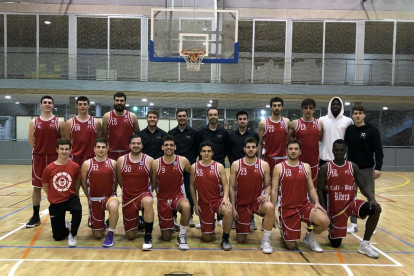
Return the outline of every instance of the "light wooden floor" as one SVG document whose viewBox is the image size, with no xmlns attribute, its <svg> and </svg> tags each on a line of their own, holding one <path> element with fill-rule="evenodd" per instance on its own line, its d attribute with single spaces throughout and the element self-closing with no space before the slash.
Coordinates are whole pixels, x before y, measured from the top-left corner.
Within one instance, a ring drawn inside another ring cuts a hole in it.
<svg viewBox="0 0 414 276">
<path fill-rule="evenodd" d="M 364 228 L 363 222 L 359 223 L 360 230 L 354 235 L 349 235 L 344 239 L 342 248 L 335 250 L 328 245 L 327 233 L 320 234 L 317 239 L 326 252 L 320 254 L 311 252 L 307 246 L 300 242 L 299 247 L 302 251 L 288 252 L 282 245 L 278 231 L 273 230 L 271 238 L 275 252 L 270 255 L 263 254 L 260 248 L 261 230 L 256 231 L 249 236 L 249 243 L 244 245 L 238 244 L 235 239 L 235 232 L 231 232 L 232 251 L 224 252 L 219 248 L 222 232 L 221 228 L 216 228 L 217 240 L 212 243 L 204 243 L 200 241 L 200 230 L 193 228 L 188 231 L 188 240 L 191 250 L 184 252 L 178 250 L 175 241 L 165 243 L 159 239 L 159 226 L 156 218 L 153 235 L 154 251 L 144 253 L 140 250 L 143 241 L 141 232 L 135 242 L 130 242 L 125 239 L 121 216 L 116 230 L 114 247 L 107 249 L 101 247 L 103 240 L 94 240 L 91 235 L 91 231 L 87 226 L 86 197 L 80 197 L 85 210 L 78 236 L 78 247 L 73 249 L 67 248 L 67 241 L 56 242 L 52 239 L 50 221 L 47 211 L 48 203 L 45 198 L 41 203 L 41 215 L 42 225 L 33 229 L 25 229 L 23 224 L 27 222 L 32 213 L 30 176 L 30 166 L 22 166 L 0 165 L 0 275 L 51 275 L 55 276 L 72 275 L 161 275 L 174 272 L 185 272 L 196 275 L 336 275 L 414 275 L 414 217 L 412 212 L 414 208 L 414 173 L 394 172 L 384 172 L 377 184 L 377 201 L 382 204 L 383 211 L 375 236 L 371 239 L 381 256 L 377 261 L 357 253 L 359 238 L 363 236 Z M 256 224 L 260 225 L 260 218 L 256 217 Z"/>
</svg>

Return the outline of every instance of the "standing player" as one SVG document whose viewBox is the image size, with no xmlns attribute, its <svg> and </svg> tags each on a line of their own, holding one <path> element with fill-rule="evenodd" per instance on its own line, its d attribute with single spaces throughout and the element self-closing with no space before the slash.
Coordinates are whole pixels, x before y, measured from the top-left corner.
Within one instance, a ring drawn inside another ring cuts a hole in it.
<svg viewBox="0 0 414 276">
<path fill-rule="evenodd" d="M 162 239 L 170 242 L 174 226 L 173 211 L 175 210 L 181 213 L 181 216 L 179 228 L 179 234 L 177 238 L 177 244 L 180 250 L 188 250 L 189 248 L 186 240 L 187 236 L 187 228 L 190 217 L 190 205 L 188 200 L 185 196 L 183 178 L 183 171 L 191 172 L 191 166 L 187 158 L 173 154 L 176 149 L 173 135 L 166 135 L 163 140 L 162 148 L 164 152 L 164 156 L 159 158 L 152 163 L 152 175 L 151 180 L 153 189 L 157 189 L 157 205 L 158 215 Z"/>
<path fill-rule="evenodd" d="M 136 134 L 132 134 L 129 139 L 129 143 L 130 153 L 120 157 L 117 161 L 117 174 L 118 182 L 122 189 L 123 217 L 125 233 L 128 240 L 132 240 L 136 238 L 137 233 L 140 222 L 139 217 L 139 210 L 145 209 L 144 216 L 143 215 L 145 229 L 144 242 L 142 248 L 143 251 L 152 250 L 152 233 L 154 220 L 153 199 L 150 184 L 150 169 L 154 158 L 142 153 L 143 144 L 142 143 L 142 138 Z"/>
<path fill-rule="evenodd" d="M 316 234 L 322 233 L 329 225 L 329 220 L 323 208 L 319 203 L 318 196 L 312 181 L 310 166 L 298 160 L 301 153 L 301 142 L 294 139 L 287 142 L 286 146 L 288 159 L 286 161 L 275 166 L 272 184 L 272 194 L 271 199 L 274 205 L 278 201 L 281 232 L 285 245 L 289 250 L 293 250 L 297 249 L 297 240 L 299 240 L 301 235 L 301 221 L 314 225 L 313 230 L 307 233 L 303 241 L 315 252 L 323 252 L 323 250 L 316 241 Z M 308 193 L 312 201 L 315 205 L 311 204 L 308 198 Z"/>
<path fill-rule="evenodd" d="M 315 113 L 316 103 L 313 99 L 308 98 L 303 100 L 301 105 L 302 111 L 302 118 L 295 120 L 290 123 L 289 128 L 288 141 L 292 138 L 296 138 L 297 140 L 301 141 L 302 145 L 301 154 L 299 158 L 299 161 L 309 164 L 311 169 L 311 174 L 313 183 L 315 188 L 317 187 L 317 183 L 319 166 L 319 142 L 322 137 L 323 123 L 313 117 L 314 111 Z"/>
<path fill-rule="evenodd" d="M 320 174 L 318 182 L 318 193 L 321 200 L 321 205 L 326 209 L 331 220 L 329 239 L 333 247 L 337 248 L 341 245 L 342 239 L 346 236 L 347 228 L 347 218 L 352 215 L 356 217 L 364 219 L 368 216 L 363 240 L 361 242 L 358 252 L 366 255 L 372 258 L 379 258 L 378 254 L 371 246 L 369 242 L 372 235 L 377 225 L 381 211 L 381 207 L 375 200 L 375 196 L 370 189 L 369 183 L 365 182 L 357 165 L 344 159 L 347 153 L 347 145 L 344 140 L 340 139 L 334 142 L 333 149 L 334 160 L 322 166 L 320 170 Z M 362 193 L 370 201 L 365 201 L 356 199 L 356 194 L 355 183 L 360 189 Z M 326 204 L 323 195 L 326 190 L 328 200 Z"/>
<path fill-rule="evenodd" d="M 94 142 L 97 138 L 102 136 L 102 129 L 101 122 L 89 115 L 90 102 L 88 98 L 84 96 L 81 96 L 76 99 L 76 107 L 78 111 L 78 115 L 68 120 L 65 125 L 65 139 L 71 140 L 72 146 L 71 154 L 70 159 L 82 167 L 83 162 L 93 157 L 94 155 Z"/>
<path fill-rule="evenodd" d="M 114 95 L 114 110 L 109 112 L 105 113 L 102 121 L 102 127 L 103 137 L 107 138 L 109 146 L 108 152 L 108 156 L 110 159 L 117 160 L 121 156 L 128 153 L 129 149 L 128 138 L 134 133 L 139 133 L 139 127 L 137 118 L 135 114 L 125 110 L 126 100 L 126 96 L 123 92 L 119 92 Z"/>
<path fill-rule="evenodd" d="M 178 109 L 176 112 L 176 117 L 178 124 L 175 128 L 172 129 L 167 133 L 175 137 L 176 148 L 175 154 L 186 157 L 189 160 L 190 164 L 194 164 L 196 161 L 196 157 L 198 153 L 196 142 L 196 136 L 197 132 L 192 128 L 188 125 L 188 117 L 187 110 L 183 109 Z M 186 196 L 190 203 L 191 208 L 190 211 L 190 219 L 189 226 L 194 227 L 195 225 L 193 220 L 194 206 L 190 190 L 190 174 L 184 171 L 183 173 L 184 181 Z"/>
<path fill-rule="evenodd" d="M 344 139 L 346 128 L 352 124 L 352 119 L 344 115 L 344 109 L 342 100 L 338 97 L 333 97 L 330 101 L 328 105 L 328 115 L 324 116 L 319 119 L 323 124 L 323 133 L 321 142 L 319 148 L 320 162 L 320 166 L 329 161 L 333 160 L 332 148 L 333 142 L 339 139 Z"/>
<path fill-rule="evenodd" d="M 56 150 L 58 157 L 56 161 L 51 163 L 44 169 L 42 177 L 42 184 L 48 200 L 50 203 L 49 209 L 53 238 L 57 241 L 62 240 L 68 236 L 68 247 L 77 247 L 76 237 L 82 218 L 82 208 L 79 197 L 79 191 L 81 175 L 80 168 L 77 164 L 69 159 L 70 151 L 70 141 L 65 139 L 59 139 L 56 143 Z M 65 215 L 68 210 L 72 215 L 71 222 L 65 220 Z M 86 187 L 82 186 L 86 196 L 88 196 Z"/>
<path fill-rule="evenodd" d="M 285 147 L 287 139 L 288 131 L 290 120 L 281 116 L 281 113 L 283 109 L 283 99 L 279 97 L 275 97 L 270 100 L 270 107 L 272 112 L 271 117 L 267 118 L 259 123 L 258 131 L 259 139 L 259 156 L 270 165 L 270 175 L 272 180 L 273 170 L 276 164 L 283 162 L 286 158 L 286 149 Z"/>
<path fill-rule="evenodd" d="M 104 230 L 105 210 L 108 210 L 109 214 L 109 229 L 105 240 L 103 244 L 104 247 L 109 247 L 114 245 L 113 236 L 118 221 L 119 215 L 118 209 L 119 205 L 115 190 L 116 184 L 115 172 L 116 168 L 116 161 L 108 158 L 107 153 L 108 149 L 107 144 L 107 140 L 104 138 L 99 138 L 94 141 L 94 147 L 95 157 L 84 162 L 81 168 L 82 174 L 82 186 L 87 186 L 89 197 L 90 219 L 93 237 L 100 240 L 103 236 Z"/>
<path fill-rule="evenodd" d="M 158 112 L 154 110 L 150 110 L 147 114 L 147 122 L 148 126 L 142 130 L 139 134 L 142 139 L 143 147 L 142 152 L 156 159 L 164 155 L 161 149 L 163 137 L 168 134 L 157 126 L 159 120 L 159 116 Z"/>
<path fill-rule="evenodd" d="M 232 219 L 232 208 L 229 199 L 229 188 L 226 174 L 224 166 L 215 161 L 212 160 L 213 152 L 213 144 L 209 141 L 203 141 L 200 146 L 200 153 L 202 159 L 191 166 L 190 186 L 192 197 L 194 200 L 196 214 L 200 217 L 202 235 L 202 239 L 207 242 L 212 241 L 215 226 L 214 219 L 214 213 L 221 214 L 223 218 L 223 235 L 221 244 L 222 250 L 229 251 L 232 247 L 229 238 L 231 229 Z M 221 190 L 223 190 L 224 196 L 221 195 Z"/>
<path fill-rule="evenodd" d="M 273 253 L 273 249 L 270 243 L 270 235 L 275 219 L 274 206 L 269 200 L 271 190 L 269 164 L 268 163 L 256 157 L 257 151 L 257 140 L 252 137 L 248 137 L 245 141 L 244 147 L 245 157 L 234 162 L 231 167 L 230 184 L 230 196 L 233 207 L 233 214 L 236 224 L 237 242 L 242 243 L 247 242 L 247 236 L 250 232 L 251 215 L 254 214 L 264 217 L 263 227 L 264 229 L 264 235 L 261 244 L 262 251 L 267 254 Z M 237 187 L 237 200 L 235 197 L 236 185 Z M 264 195 L 261 195 L 264 188 L 265 190 Z"/>
<path fill-rule="evenodd" d="M 56 116 L 52 113 L 54 106 L 54 99 L 50 96 L 43 96 L 40 101 L 40 107 L 42 111 L 42 114 L 36 118 L 31 120 L 29 125 L 28 138 L 30 146 L 33 148 L 32 155 L 32 181 L 33 191 L 32 196 L 33 210 L 33 214 L 26 226 L 26 228 L 31 228 L 40 225 L 40 216 L 39 214 L 41 197 L 42 181 L 42 174 L 45 167 L 49 164 L 57 160 L 58 156 L 55 147 L 55 143 L 59 138 L 64 136 L 64 121 Z"/>
</svg>

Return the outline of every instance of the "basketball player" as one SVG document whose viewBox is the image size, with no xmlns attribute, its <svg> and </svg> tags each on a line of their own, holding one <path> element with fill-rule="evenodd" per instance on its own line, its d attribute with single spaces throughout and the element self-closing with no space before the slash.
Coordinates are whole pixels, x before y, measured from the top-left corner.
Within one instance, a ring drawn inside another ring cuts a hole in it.
<svg viewBox="0 0 414 276">
<path fill-rule="evenodd" d="M 128 153 L 129 149 L 128 138 L 134 133 L 139 133 L 139 127 L 137 118 L 135 114 L 125 110 L 126 100 L 126 96 L 123 92 L 119 92 L 114 95 L 114 110 L 109 112 L 105 113 L 102 121 L 102 129 L 103 137 L 107 138 L 109 146 L 108 152 L 108 156 L 110 159 L 117 160 L 121 156 Z"/>
<path fill-rule="evenodd" d="M 87 186 L 89 196 L 90 220 L 93 238 L 100 239 L 103 237 L 104 230 L 105 210 L 108 210 L 109 214 L 109 229 L 102 247 L 111 247 L 114 243 L 113 235 L 118 221 L 119 215 L 118 209 L 119 207 L 119 202 L 117 198 L 115 189 L 116 185 L 115 171 L 117 162 L 107 157 L 108 146 L 106 138 L 99 138 L 94 141 L 94 147 L 95 157 L 84 162 L 81 168 L 82 174 L 82 186 Z"/>
<path fill-rule="evenodd" d="M 209 242 L 213 239 L 213 235 L 215 226 L 214 217 L 215 212 L 223 217 L 223 233 L 221 247 L 223 250 L 228 251 L 232 249 L 229 239 L 232 222 L 232 207 L 229 201 L 229 188 L 226 174 L 224 166 L 217 162 L 212 160 L 213 152 L 213 144 L 209 141 L 205 141 L 200 144 L 200 153 L 202 159 L 191 166 L 190 185 L 191 193 L 194 200 L 195 210 L 196 214 L 200 217 L 202 236 L 203 241 Z M 221 195 L 222 189 L 224 196 Z"/>
<path fill-rule="evenodd" d="M 33 148 L 32 155 L 32 181 L 33 191 L 32 196 L 33 214 L 26 226 L 26 228 L 31 228 L 40 225 L 40 216 L 39 214 L 41 197 L 42 181 L 42 174 L 45 167 L 49 164 L 57 160 L 58 156 L 55 147 L 55 143 L 59 138 L 64 136 L 64 121 L 56 116 L 52 113 L 54 106 L 54 99 L 50 96 L 43 96 L 40 101 L 40 107 L 42 111 L 42 114 L 36 118 L 31 120 L 29 125 L 28 138 L 30 146 Z"/>
<path fill-rule="evenodd" d="M 329 225 L 329 219 L 319 201 L 317 193 L 312 181 L 310 166 L 298 160 L 301 153 L 301 142 L 294 139 L 287 142 L 286 146 L 288 159 L 282 163 L 276 165 L 274 171 L 272 185 L 272 194 L 271 199 L 274 205 L 278 200 L 279 212 L 279 217 L 281 229 L 281 235 L 284 241 L 285 246 L 290 250 L 297 250 L 297 240 L 299 240 L 301 235 L 301 221 L 314 225 L 313 230 L 307 232 L 303 242 L 310 246 L 311 250 L 317 252 L 323 252 L 323 250 L 316 241 L 316 234 L 322 233 Z M 314 205 L 309 202 L 308 193 L 310 197 Z"/>
<path fill-rule="evenodd" d="M 174 226 L 173 215 L 173 211 L 176 210 L 181 213 L 181 216 L 179 228 L 179 234 L 177 238 L 177 244 L 180 250 L 188 250 L 189 248 L 186 240 L 187 234 L 187 228 L 190 217 L 190 205 L 188 200 L 185 196 L 183 178 L 183 171 L 191 172 L 191 166 L 187 158 L 173 154 L 176 149 L 173 135 L 166 135 L 163 140 L 162 150 L 164 151 L 164 156 L 159 158 L 152 163 L 151 171 L 152 175 L 151 180 L 153 189 L 157 189 L 157 205 L 158 215 L 162 239 L 170 242 Z"/>
<path fill-rule="evenodd" d="M 270 176 L 272 180 L 273 169 L 275 165 L 282 162 L 286 159 L 286 149 L 285 147 L 287 139 L 288 131 L 290 120 L 281 116 L 283 108 L 283 99 L 279 97 L 275 97 L 270 100 L 270 107 L 272 112 L 271 117 L 265 119 L 260 122 L 258 127 L 259 145 L 259 156 L 270 165 Z"/>
<path fill-rule="evenodd" d="M 264 218 L 263 226 L 264 230 L 264 235 L 261 244 L 262 251 L 267 254 L 273 253 L 273 249 L 270 243 L 270 235 L 275 220 L 274 213 L 274 206 L 269 200 L 271 190 L 269 164 L 268 163 L 256 157 L 258 149 L 256 139 L 252 137 L 248 137 L 245 141 L 244 147 L 245 157 L 234 162 L 231 167 L 230 182 L 230 197 L 233 208 L 233 214 L 236 224 L 237 242 L 242 243 L 247 242 L 247 236 L 250 232 L 251 214 L 256 214 Z M 235 196 L 236 184 L 237 186 L 237 200 Z M 261 195 L 264 188 L 266 193 Z"/>
<path fill-rule="evenodd" d="M 102 129 L 101 122 L 89 115 L 90 102 L 88 98 L 84 96 L 81 96 L 76 99 L 76 107 L 78 111 L 78 115 L 68 120 L 65 125 L 65 138 L 71 141 L 72 145 L 72 149 L 70 159 L 82 167 L 83 162 L 93 157 L 94 155 L 94 142 L 97 138 L 102 136 Z"/>
<path fill-rule="evenodd" d="M 77 247 L 77 242 L 76 238 L 78 230 L 82 217 L 82 208 L 79 197 L 79 192 L 81 173 L 79 165 L 69 159 L 71 147 L 70 141 L 65 139 L 59 139 L 56 143 L 56 152 L 59 154 L 57 160 L 49 164 L 44 170 L 42 176 L 42 184 L 48 200 L 50 204 L 49 211 L 51 222 L 53 238 L 57 241 L 63 240 L 68 236 L 68 247 Z M 65 220 L 65 215 L 68 210 L 72 215 L 71 222 Z M 87 197 L 88 195 L 86 187 L 82 187 Z"/>
<path fill-rule="evenodd" d="M 289 130 L 288 139 L 295 138 L 302 142 L 301 154 L 299 158 L 299 161 L 309 164 L 311 169 L 311 174 L 313 183 L 315 188 L 317 187 L 317 183 L 319 166 L 319 141 L 321 140 L 322 136 L 323 123 L 313 117 L 314 111 L 315 113 L 316 103 L 313 99 L 308 98 L 304 100 L 303 99 L 301 107 L 302 111 L 302 116 L 300 119 L 292 121 L 289 126 Z"/>
<path fill-rule="evenodd" d="M 341 139 L 337 139 L 333 144 L 333 150 L 334 160 L 323 165 L 320 170 L 320 174 L 318 182 L 318 192 L 321 204 L 328 212 L 331 222 L 329 235 L 329 239 L 333 247 L 338 248 L 341 244 L 342 240 L 347 234 L 347 218 L 352 215 L 356 217 L 364 219 L 368 216 L 363 240 L 361 242 L 358 252 L 373 258 L 379 258 L 378 254 L 371 246 L 369 242 L 372 235 L 377 225 L 381 211 L 381 207 L 375 200 L 375 196 L 370 189 L 369 183 L 364 182 L 360 170 L 356 164 L 345 160 L 348 148 L 346 142 Z M 355 184 L 359 187 L 361 192 L 369 201 L 364 201 L 356 198 Z M 328 200 L 326 204 L 323 195 L 326 190 Z"/>
<path fill-rule="evenodd" d="M 145 229 L 144 242 L 141 250 L 147 251 L 152 250 L 152 233 L 154 220 L 153 199 L 150 183 L 150 169 L 153 162 L 153 158 L 143 153 L 142 152 L 143 145 L 141 136 L 134 134 L 129 137 L 129 143 L 130 153 L 120 157 L 117 161 L 117 174 L 118 182 L 122 189 L 123 217 L 125 233 L 128 240 L 132 240 L 136 238 L 138 228 L 140 224 L 139 215 L 139 210 L 146 209 L 143 216 Z"/>
</svg>

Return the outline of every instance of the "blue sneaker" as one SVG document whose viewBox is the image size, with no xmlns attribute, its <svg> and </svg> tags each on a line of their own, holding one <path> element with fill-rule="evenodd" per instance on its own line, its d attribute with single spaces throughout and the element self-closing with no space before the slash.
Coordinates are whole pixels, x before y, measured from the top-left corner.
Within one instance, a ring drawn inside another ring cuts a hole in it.
<svg viewBox="0 0 414 276">
<path fill-rule="evenodd" d="M 113 237 L 114 233 L 115 232 L 109 231 L 107 234 L 106 238 L 103 244 L 103 247 L 110 247 L 114 245 L 114 241 Z"/>
</svg>

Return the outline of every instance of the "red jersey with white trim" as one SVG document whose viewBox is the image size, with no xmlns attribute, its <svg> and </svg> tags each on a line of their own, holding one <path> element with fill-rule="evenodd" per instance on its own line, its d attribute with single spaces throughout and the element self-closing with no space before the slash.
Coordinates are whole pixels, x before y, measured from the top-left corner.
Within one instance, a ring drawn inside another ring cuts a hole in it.
<svg viewBox="0 0 414 276">
<path fill-rule="evenodd" d="M 43 172 L 42 179 L 42 183 L 49 183 L 48 195 L 47 196 L 48 200 L 51 204 L 55 204 L 65 202 L 76 194 L 76 181 L 81 179 L 81 173 L 79 165 L 74 162 L 69 160 L 67 164 L 63 165 L 58 165 L 53 162 L 46 167 Z"/>
<path fill-rule="evenodd" d="M 328 213 L 332 216 L 336 215 L 347 207 L 354 200 L 355 196 L 355 186 L 354 173 L 352 165 L 352 162 L 346 161 L 344 165 L 340 166 L 336 165 L 333 161 L 328 162 L 328 167 L 326 181 L 326 185 L 328 205 Z"/>
<path fill-rule="evenodd" d="M 308 196 L 308 190 L 307 179 L 308 175 L 303 162 L 299 162 L 298 165 L 294 166 L 289 165 L 286 160 L 285 162 L 280 163 L 282 167 L 281 175 L 279 181 L 279 191 L 278 206 L 285 208 L 301 208 L 309 201 Z"/>
<path fill-rule="evenodd" d="M 90 158 L 94 156 L 94 142 L 97 137 L 97 130 L 95 125 L 95 121 L 93 117 L 89 116 L 88 120 L 84 122 L 78 120 L 75 115 L 72 119 L 72 125 L 70 130 L 71 136 L 72 145 L 71 154 L 77 157 L 85 157 Z"/>
<path fill-rule="evenodd" d="M 279 122 L 275 123 L 270 118 L 266 118 L 265 123 L 265 130 L 263 136 L 263 144 L 262 155 L 266 157 L 281 157 L 286 156 L 286 141 L 288 133 L 288 128 L 282 116 Z"/>
<path fill-rule="evenodd" d="M 87 184 L 89 195 L 92 197 L 105 197 L 110 195 L 114 193 L 115 183 L 115 172 L 112 164 L 111 159 L 107 158 L 102 161 L 97 161 L 96 158 L 91 158 L 88 170 L 87 177 Z"/>
<path fill-rule="evenodd" d="M 301 153 L 299 160 L 305 163 L 307 163 L 312 167 L 319 164 L 319 142 L 320 128 L 318 120 L 314 118 L 311 122 L 304 121 L 301 117 L 298 121 L 297 126 L 295 130 L 295 138 L 302 142 Z"/>
<path fill-rule="evenodd" d="M 240 206 L 243 205 L 248 205 L 256 201 L 259 196 L 261 196 L 262 192 L 264 188 L 264 173 L 262 167 L 262 160 L 256 157 L 256 161 L 252 164 L 246 164 L 244 158 L 238 159 L 238 169 L 236 173 L 236 183 L 237 189 L 236 204 Z"/>
<path fill-rule="evenodd" d="M 33 152 L 37 154 L 48 155 L 56 154 L 56 141 L 60 138 L 59 127 L 59 117 L 55 116 L 48 120 L 42 120 L 39 115 L 34 121 L 34 141 Z"/>
<path fill-rule="evenodd" d="M 141 152 L 141 159 L 138 161 L 132 161 L 129 154 L 124 155 L 124 160 L 121 168 L 122 182 L 122 196 L 123 200 L 130 200 L 136 197 L 145 192 L 151 192 L 150 172 L 146 165 L 146 161 L 147 155 Z"/>
<path fill-rule="evenodd" d="M 222 186 L 221 178 L 218 167 L 218 162 L 214 161 L 209 165 L 205 166 L 199 161 L 195 163 L 195 172 L 194 181 L 196 186 L 198 198 L 198 204 L 213 203 L 222 198 L 221 192 Z"/>
<path fill-rule="evenodd" d="M 133 122 L 131 117 L 131 113 L 126 110 L 124 115 L 117 115 L 113 109 L 109 114 L 109 117 L 107 129 L 107 138 L 109 146 L 109 151 L 116 150 L 129 150 L 129 138 L 134 132 Z"/>
<path fill-rule="evenodd" d="M 184 188 L 183 171 L 181 167 L 180 159 L 180 155 L 175 155 L 174 161 L 170 163 L 165 162 L 164 157 L 160 157 L 158 160 L 157 179 L 158 184 L 157 194 L 157 198 L 166 200 L 175 198 L 181 195 L 185 195 Z"/>
</svg>

